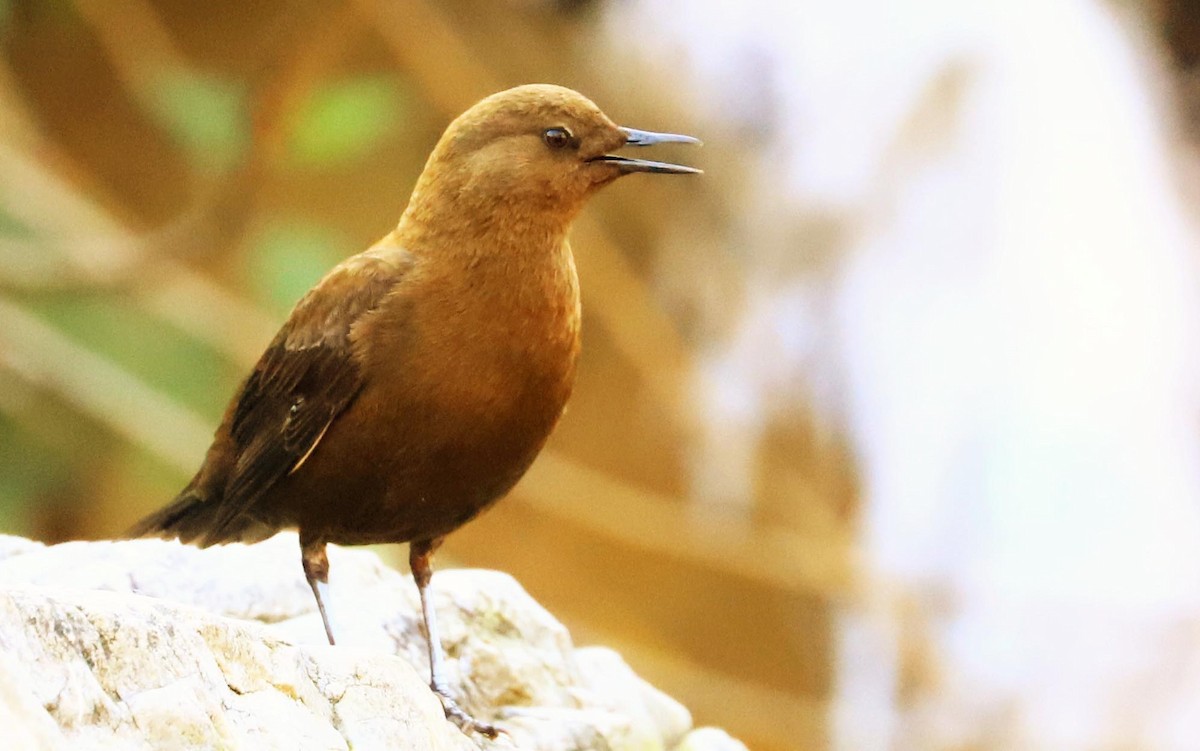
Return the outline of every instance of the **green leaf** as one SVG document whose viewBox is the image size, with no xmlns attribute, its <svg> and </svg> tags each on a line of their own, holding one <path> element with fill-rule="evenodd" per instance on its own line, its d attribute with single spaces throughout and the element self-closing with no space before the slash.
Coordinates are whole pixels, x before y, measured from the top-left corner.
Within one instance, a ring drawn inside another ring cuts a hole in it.
<svg viewBox="0 0 1200 751">
<path fill-rule="evenodd" d="M 0 237 L 5 237 L 23 240 L 30 240 L 34 238 L 35 234 L 33 230 L 24 222 L 10 213 L 2 206 L 0 206 Z M 4 1 L 0 0 L 0 4 Z"/>
<path fill-rule="evenodd" d="M 228 170 L 237 164 L 249 148 L 251 136 L 246 87 L 236 82 L 195 72 L 175 71 L 163 74 L 155 82 L 150 93 L 150 105 L 152 113 L 178 141 L 196 167 L 219 172 Z"/>
<path fill-rule="evenodd" d="M 263 228 L 254 238 L 245 259 L 244 270 L 247 286 L 257 298 L 281 313 L 285 313 L 331 268 L 347 255 L 348 241 L 327 229 L 302 222 L 276 221 Z"/>
<path fill-rule="evenodd" d="M 380 76 L 364 76 L 327 83 L 314 91 L 289 124 L 288 157 L 291 162 L 300 167 L 326 167 L 339 162 L 359 160 L 372 152 L 395 127 L 405 108 L 402 89 L 395 78 Z"/>
</svg>

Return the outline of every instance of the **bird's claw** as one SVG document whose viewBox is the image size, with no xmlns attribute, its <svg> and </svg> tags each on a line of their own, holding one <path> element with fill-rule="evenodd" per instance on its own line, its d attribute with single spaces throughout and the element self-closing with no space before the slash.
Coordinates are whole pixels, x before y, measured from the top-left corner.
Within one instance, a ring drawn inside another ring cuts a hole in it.
<svg viewBox="0 0 1200 751">
<path fill-rule="evenodd" d="M 492 724 L 476 719 L 459 705 L 444 689 L 435 685 L 430 687 L 441 701 L 446 717 L 464 732 L 475 732 L 490 739 L 495 739 L 505 731 Z"/>
</svg>

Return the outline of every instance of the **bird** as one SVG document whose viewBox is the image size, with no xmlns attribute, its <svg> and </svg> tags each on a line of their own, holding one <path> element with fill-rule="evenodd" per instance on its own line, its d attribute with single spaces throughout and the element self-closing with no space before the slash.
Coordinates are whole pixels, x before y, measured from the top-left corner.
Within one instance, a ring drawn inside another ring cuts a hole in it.
<svg viewBox="0 0 1200 751">
<path fill-rule="evenodd" d="M 445 658 L 430 593 L 433 554 L 447 534 L 471 520 L 507 493 L 531 465 L 555 427 L 571 394 L 580 347 L 581 295 L 568 230 L 590 196 L 629 173 L 701 174 L 698 168 L 613 154 L 623 147 L 700 142 L 691 136 L 619 127 L 584 95 L 559 85 L 529 83 L 484 98 L 452 121 L 431 152 L 396 228 L 363 252 L 339 263 L 301 298 L 231 400 L 198 471 L 171 503 L 137 523 L 127 536 L 171 538 L 203 547 L 233 542 L 256 543 L 284 529 L 298 530 L 302 567 L 331 645 L 336 642 L 330 616 L 328 544 L 408 543 L 410 567 L 420 598 L 430 661 L 430 687 L 440 698 L 447 717 L 465 731 L 495 737 L 498 728 L 473 717 L 456 702 L 445 677 Z"/>
</svg>

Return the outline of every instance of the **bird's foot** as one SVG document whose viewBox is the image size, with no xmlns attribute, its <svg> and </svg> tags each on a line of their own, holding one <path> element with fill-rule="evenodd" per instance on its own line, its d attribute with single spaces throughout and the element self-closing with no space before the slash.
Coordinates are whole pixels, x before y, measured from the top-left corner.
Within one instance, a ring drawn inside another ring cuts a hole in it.
<svg viewBox="0 0 1200 751">
<path fill-rule="evenodd" d="M 433 684 L 431 688 L 441 701 L 447 719 L 454 723 L 464 732 L 475 732 L 492 739 L 497 738 L 503 731 L 492 724 L 476 719 L 459 705 L 449 694 L 445 689 Z"/>
</svg>

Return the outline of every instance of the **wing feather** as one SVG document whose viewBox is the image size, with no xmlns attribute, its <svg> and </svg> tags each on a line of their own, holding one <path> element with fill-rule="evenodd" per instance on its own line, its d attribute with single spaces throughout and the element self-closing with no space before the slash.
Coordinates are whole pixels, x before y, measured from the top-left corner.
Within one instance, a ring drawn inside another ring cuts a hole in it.
<svg viewBox="0 0 1200 751">
<path fill-rule="evenodd" d="M 206 539 L 209 543 L 221 540 L 239 517 L 251 512 L 269 489 L 282 478 L 296 471 L 310 457 L 333 422 L 348 408 L 364 385 L 362 370 L 355 357 L 351 333 L 354 324 L 379 306 L 411 265 L 406 259 L 367 253 L 352 258 L 335 268 L 299 302 L 242 387 L 227 426 L 236 456 L 219 494 L 220 506 Z"/>
</svg>

